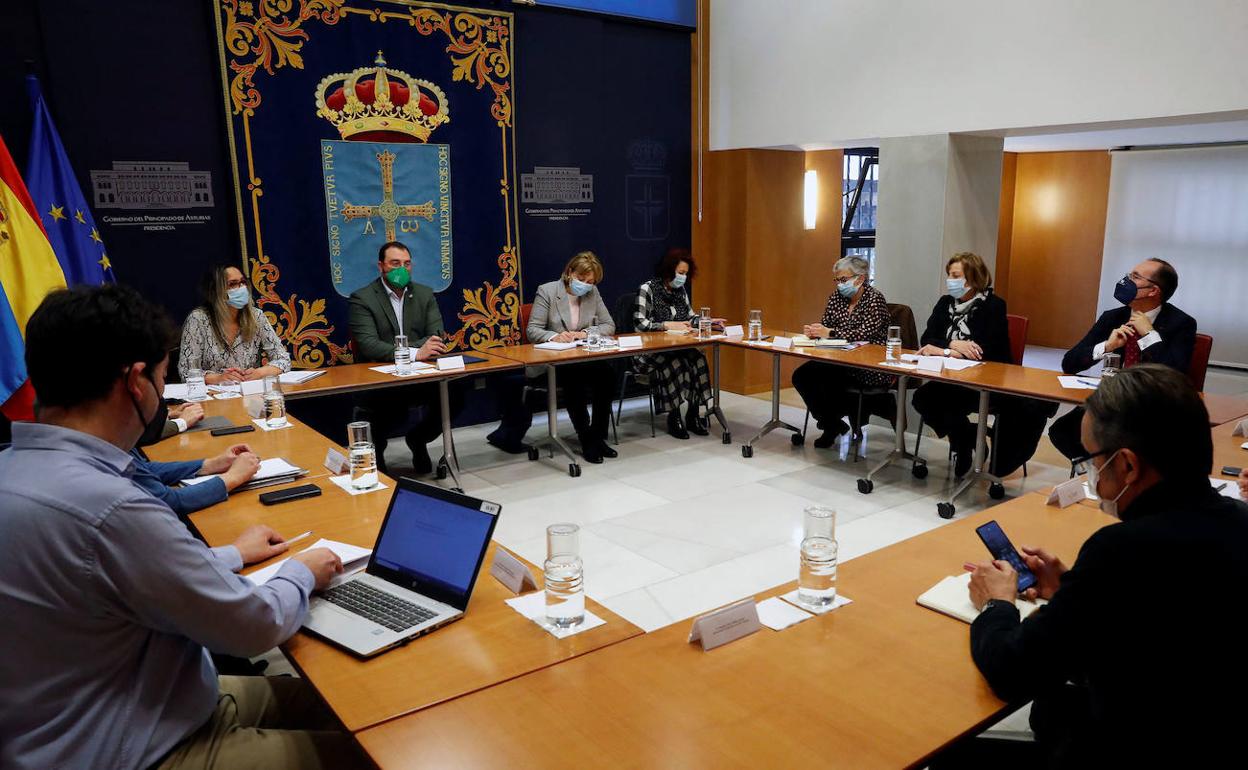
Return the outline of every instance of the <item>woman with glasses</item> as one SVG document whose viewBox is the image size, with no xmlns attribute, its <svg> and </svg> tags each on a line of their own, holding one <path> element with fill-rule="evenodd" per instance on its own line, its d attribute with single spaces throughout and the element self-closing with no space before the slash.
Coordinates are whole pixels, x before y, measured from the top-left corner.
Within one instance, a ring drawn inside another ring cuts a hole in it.
<svg viewBox="0 0 1248 770">
<path fill-rule="evenodd" d="M 255 380 L 289 371 L 291 367 L 290 357 L 284 345 L 263 313 L 253 304 L 242 272 L 234 266 L 217 266 L 206 274 L 201 284 L 202 305 L 189 314 L 183 327 L 178 368 L 184 381 L 190 369 L 202 370 L 206 384 Z"/>
</svg>

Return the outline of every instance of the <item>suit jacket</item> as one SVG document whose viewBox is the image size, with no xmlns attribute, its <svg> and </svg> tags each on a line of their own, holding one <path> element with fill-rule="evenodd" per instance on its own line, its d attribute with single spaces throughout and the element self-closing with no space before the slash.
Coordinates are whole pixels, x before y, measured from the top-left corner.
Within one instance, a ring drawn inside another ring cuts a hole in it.
<svg viewBox="0 0 1248 770">
<path fill-rule="evenodd" d="M 1167 303 L 1162 305 L 1153 326 L 1162 340 L 1141 351 L 1140 362 L 1164 364 L 1186 374 L 1189 368 L 1194 348 L 1197 323 L 1193 318 L 1171 304 Z M 1126 323 L 1130 318 L 1132 310 L 1128 305 L 1105 311 L 1083 339 L 1066 353 L 1062 362 L 1063 371 L 1069 375 L 1091 368 L 1095 362 L 1093 351 L 1096 345 L 1107 340 L 1113 329 Z"/>
<path fill-rule="evenodd" d="M 540 285 L 536 294 L 526 332 L 530 343 L 540 343 L 548 341 L 561 332 L 585 330 L 596 325 L 601 333 L 611 336 L 615 331 L 615 324 L 596 286 L 580 300 L 580 312 L 577 327 L 571 329 L 571 316 L 570 297 L 561 279 Z"/>
<path fill-rule="evenodd" d="M 989 291 L 971 312 L 967 322 L 972 340 L 983 349 L 983 360 L 1013 364 L 1010 347 L 1005 301 Z M 949 308 L 955 301 L 947 294 L 942 296 L 935 306 L 920 340 L 921 345 L 931 344 L 941 348 L 950 348 L 948 333 L 950 323 Z"/>
<path fill-rule="evenodd" d="M 352 293 L 349 298 L 349 326 L 354 345 L 355 361 L 393 362 L 394 350 L 394 337 L 399 334 L 397 319 L 390 301 L 389 290 L 379 278 Z M 432 336 L 443 329 L 442 317 L 432 290 L 428 287 L 417 283 L 409 283 L 403 298 L 403 332 L 408 338 L 410 348 L 419 348 Z"/>
<path fill-rule="evenodd" d="M 1189 479 L 1168 479 L 1145 491 L 1122 511 L 1122 521 L 1104 526 L 1085 542 L 1050 602 L 1020 623 L 1016 608 L 997 602 L 976 617 L 970 632 L 971 656 L 993 690 L 1001 699 L 1018 704 L 1036 697 L 1035 717 L 1048 693 L 1072 681 L 1086 694 L 1085 714 L 1069 709 L 1065 716 L 1076 723 L 1072 742 L 1058 748 L 1057 766 L 1100 767 L 1210 767 L 1227 763 L 1225 757 L 1242 756 L 1242 709 L 1233 704 L 1248 687 L 1242 633 L 1233 630 L 1248 572 L 1248 505 L 1213 492 L 1204 473 Z"/>
</svg>

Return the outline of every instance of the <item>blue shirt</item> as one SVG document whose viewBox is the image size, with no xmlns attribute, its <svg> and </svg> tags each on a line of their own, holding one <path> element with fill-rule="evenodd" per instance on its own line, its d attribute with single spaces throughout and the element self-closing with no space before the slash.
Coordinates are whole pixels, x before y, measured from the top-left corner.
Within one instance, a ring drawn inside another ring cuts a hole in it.
<svg viewBox="0 0 1248 770">
<path fill-rule="evenodd" d="M 206 649 L 238 656 L 255 656 L 288 639 L 304 620 L 315 578 L 305 566 L 291 558 L 268 584 L 257 587 L 233 572 L 242 562 L 233 546 L 211 550 L 194 538 L 169 508 L 132 483 L 134 457 L 92 435 L 57 426 L 20 422 L 13 425 L 13 444 L 0 454 L 0 617 L 11 623 L 0 654 L 0 768 L 89 767 L 143 768 L 152 765 L 211 716 L 218 694 L 216 672 Z"/>
<path fill-rule="evenodd" d="M 178 462 L 161 462 L 148 460 L 134 450 L 132 454 L 135 464 L 132 481 L 157 499 L 164 501 L 178 516 L 184 516 L 228 499 L 228 491 L 223 480 L 219 477 L 193 485 L 176 488 L 169 486 L 185 479 L 195 477 L 204 464 L 202 460 Z"/>
</svg>

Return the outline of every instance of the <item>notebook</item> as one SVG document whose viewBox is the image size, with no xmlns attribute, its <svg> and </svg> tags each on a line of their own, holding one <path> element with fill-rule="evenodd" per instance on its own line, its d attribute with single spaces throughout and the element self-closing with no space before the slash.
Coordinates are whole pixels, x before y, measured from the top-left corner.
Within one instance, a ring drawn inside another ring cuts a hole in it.
<svg viewBox="0 0 1248 770">
<path fill-rule="evenodd" d="M 965 572 L 960 575 L 944 578 L 932 588 L 918 597 L 917 604 L 968 623 L 972 623 L 979 613 L 971 602 L 969 594 L 969 585 L 971 573 Z M 1048 602 L 1044 600 L 1033 602 L 1019 598 L 1015 602 L 1023 619 Z"/>
</svg>

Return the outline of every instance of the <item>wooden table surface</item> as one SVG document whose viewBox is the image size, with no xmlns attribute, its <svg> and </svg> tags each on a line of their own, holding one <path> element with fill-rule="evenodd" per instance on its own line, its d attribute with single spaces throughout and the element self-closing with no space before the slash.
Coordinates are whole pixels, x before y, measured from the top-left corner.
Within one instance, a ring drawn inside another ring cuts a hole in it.
<svg viewBox="0 0 1248 770">
<path fill-rule="evenodd" d="M 491 373 L 519 368 L 515 361 L 498 354 L 498 352 L 464 351 L 462 355 L 470 355 L 486 360 L 468 364 L 462 369 L 435 371 L 415 376 L 403 378 L 371 370 L 371 367 L 384 366 L 385 362 L 372 362 L 331 366 L 325 368 L 325 373 L 302 384 L 281 384 L 286 399 L 297 399 L 330 394 L 403 386 L 423 382 L 434 382 L 443 379 Z"/>
<path fill-rule="evenodd" d="M 631 335 L 626 334 L 617 336 L 640 336 L 643 342 L 642 348 L 622 348 L 615 346 L 599 351 L 587 351 L 580 347 L 564 350 L 548 350 L 537 348 L 535 344 L 508 346 L 497 351 L 493 354 L 527 366 L 538 366 L 548 364 L 564 364 L 597 359 L 606 359 L 713 345 L 716 340 L 699 338 L 692 334 L 673 334 L 665 332 L 641 332 Z"/>
<path fill-rule="evenodd" d="M 1113 521 L 1095 509 L 1077 505 L 1063 510 L 1044 506 L 1039 495 L 1024 496 L 848 562 L 840 566 L 839 589 L 855 603 L 778 633 L 767 629 L 707 653 L 686 641 L 691 621 L 683 621 L 646 635 L 359 733 L 357 738 L 380 767 L 619 767 L 802 767 L 893 768 L 916 765 L 960 737 L 983 730 L 1007 711 L 975 669 L 969 653 L 969 626 L 916 605 L 915 598 L 945 576 L 960 573 L 963 560 L 988 558 L 973 527 L 995 518 L 1015 543 L 1044 545 L 1070 564 L 1088 535 Z M 794 588 L 789 583 L 757 596 L 772 596 Z"/>
<path fill-rule="evenodd" d="M 641 634 L 641 630 L 590 599 L 587 608 L 608 622 L 603 626 L 559 641 L 503 603 L 513 595 L 487 572 L 498 544 L 492 543 L 464 618 L 404 646 L 364 661 L 302 631 L 282 646 L 296 667 L 308 678 L 348 729 L 354 731 L 493 685 Z M 282 487 L 236 493 L 227 501 L 194 514 L 192 520 L 211 546 L 230 542 L 247 526 L 264 522 L 289 538 L 311 529 L 313 534 L 296 545 L 294 551 L 306 548 L 322 537 L 372 548 L 394 488 L 394 480 L 381 476 L 389 489 L 353 497 L 330 482 L 323 461 L 332 442 L 292 418 L 292 428 L 213 438 L 206 431 L 183 434 L 150 447 L 147 453 L 155 460 L 181 460 L 217 454 L 233 443 L 246 442 L 263 457 L 281 457 L 313 473 L 293 484 L 313 483 L 322 489 L 322 496 L 268 507 L 258 502 L 259 493 Z M 205 413 L 225 415 L 238 425 L 248 419 L 239 399 L 205 401 Z M 541 571 L 526 562 L 540 585 Z"/>
<path fill-rule="evenodd" d="M 1248 417 L 1248 397 L 1205 393 L 1203 395 L 1206 407 L 1209 412 L 1210 424 L 1216 426 Z"/>
<path fill-rule="evenodd" d="M 1248 442 L 1248 437 L 1232 435 L 1238 423 L 1234 422 L 1228 422 L 1214 428 L 1212 432 L 1214 455 L 1214 463 L 1211 475 L 1220 476 L 1220 469 L 1225 466 L 1248 467 L 1248 450 L 1241 447 Z"/>
</svg>

